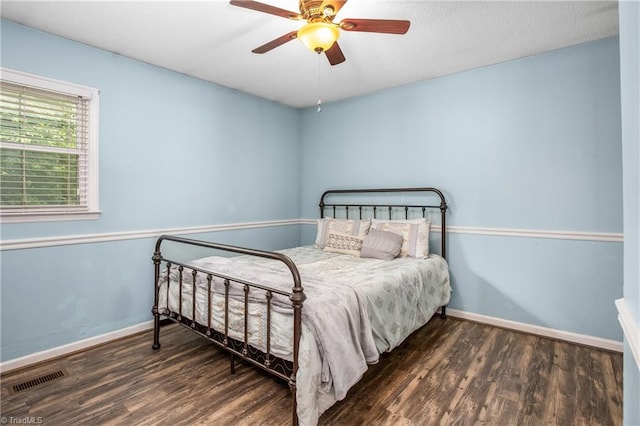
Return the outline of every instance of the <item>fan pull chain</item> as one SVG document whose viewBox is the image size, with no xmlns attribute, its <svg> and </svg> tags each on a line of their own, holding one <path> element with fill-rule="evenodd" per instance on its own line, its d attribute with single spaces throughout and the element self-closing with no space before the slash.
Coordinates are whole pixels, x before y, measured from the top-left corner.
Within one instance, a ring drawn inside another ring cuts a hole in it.
<svg viewBox="0 0 640 426">
<path fill-rule="evenodd" d="M 321 61 L 321 55 L 319 51 L 318 54 L 318 62 L 317 60 L 318 68 L 318 93 L 317 110 L 317 114 L 321 113 L 322 109 L 321 103 L 321 95 L 320 97 L 321 91 L 320 79 Z"/>
</svg>

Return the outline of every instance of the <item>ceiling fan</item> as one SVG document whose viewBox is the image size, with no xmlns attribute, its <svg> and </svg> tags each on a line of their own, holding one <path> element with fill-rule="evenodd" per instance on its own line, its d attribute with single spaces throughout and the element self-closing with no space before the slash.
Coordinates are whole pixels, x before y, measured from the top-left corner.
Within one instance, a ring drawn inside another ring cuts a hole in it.
<svg viewBox="0 0 640 426">
<path fill-rule="evenodd" d="M 231 5 L 245 8 L 274 15 L 293 20 L 307 21 L 307 23 L 298 30 L 290 32 L 252 50 L 252 52 L 260 54 L 265 53 L 293 39 L 299 39 L 309 48 L 319 54 L 325 52 L 330 65 L 336 65 L 345 61 L 344 55 L 337 42 L 341 30 L 393 34 L 404 34 L 409 30 L 410 22 L 406 20 L 364 19 L 355 19 L 347 18 L 335 24 L 332 20 L 348 0 L 299 0 L 299 6 L 300 12 L 294 12 L 256 1 L 248 0 L 230 0 Z"/>
</svg>

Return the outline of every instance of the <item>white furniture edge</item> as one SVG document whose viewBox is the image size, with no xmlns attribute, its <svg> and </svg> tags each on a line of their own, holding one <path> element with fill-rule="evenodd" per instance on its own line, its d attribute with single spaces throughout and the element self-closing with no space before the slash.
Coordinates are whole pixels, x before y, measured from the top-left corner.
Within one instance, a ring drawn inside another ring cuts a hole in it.
<svg viewBox="0 0 640 426">
<path fill-rule="evenodd" d="M 447 316 L 464 319 L 508 329 L 594 347 L 619 352 L 623 351 L 622 342 L 569 332 L 523 323 L 447 308 Z M 6 372 L 89 348 L 101 344 L 152 329 L 154 321 L 147 321 L 142 323 L 111 332 L 64 345 L 0 363 L 0 374 Z M 150 339 L 149 346 L 152 343 Z"/>
<path fill-rule="evenodd" d="M 625 300 L 622 298 L 616 300 L 615 303 L 619 314 L 618 319 L 623 329 L 624 335 L 633 355 L 637 367 L 640 371 L 640 329 L 638 328 L 638 324 L 634 319 L 629 309 Z"/>
<path fill-rule="evenodd" d="M 455 309 L 447 308 L 446 312 L 448 316 L 463 319 L 507 329 L 569 342 L 598 348 L 618 352 L 623 352 L 623 343 L 613 340 L 555 329 L 536 325 L 513 321 Z"/>
<path fill-rule="evenodd" d="M 82 244 L 158 237 L 163 234 L 192 234 L 267 227 L 293 225 L 316 225 L 316 219 L 290 219 L 284 220 L 249 222 L 191 227 L 171 228 L 77 235 L 19 239 L 11 239 L 0 241 L 0 251 L 47 247 L 65 245 Z M 623 233 L 617 233 L 558 231 L 528 230 L 519 229 L 448 226 L 448 233 L 479 235 L 570 240 L 612 242 L 623 243 Z M 440 225 L 433 224 L 431 229 L 436 232 L 440 232 Z"/>
</svg>

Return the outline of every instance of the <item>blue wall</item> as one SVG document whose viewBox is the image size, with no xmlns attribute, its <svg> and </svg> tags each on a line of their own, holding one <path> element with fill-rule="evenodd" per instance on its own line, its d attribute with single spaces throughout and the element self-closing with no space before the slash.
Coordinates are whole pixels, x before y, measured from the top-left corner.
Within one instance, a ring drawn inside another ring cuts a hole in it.
<svg viewBox="0 0 640 426">
<path fill-rule="evenodd" d="M 2 25 L 2 65 L 101 89 L 100 167 L 100 206 L 104 213 L 98 221 L 2 225 L 2 239 L 14 239 L 130 231 L 316 217 L 318 197 L 327 188 L 430 185 L 443 189 L 450 205 L 449 224 L 455 227 L 622 233 L 622 163 L 620 124 L 620 69 L 617 37 L 325 105 L 319 115 L 313 107 L 300 111 L 4 21 Z M 448 253 L 455 287 L 451 308 L 620 341 L 622 337 L 612 300 L 622 297 L 622 243 L 451 233 Z M 152 239 L 132 240 L 2 252 L 2 361 L 150 320 Z M 314 229 L 311 225 L 274 227 L 201 236 L 272 249 L 313 242 Z M 331 133 L 301 130 L 330 127 Z"/>
<path fill-rule="evenodd" d="M 2 240 L 72 235 L 98 234 L 299 218 L 299 179 L 298 110 L 11 23 L 2 20 L 1 37 L 1 62 L 3 66 L 100 89 L 100 219 L 92 221 L 2 224 Z M 1 252 L 1 324 L 3 361 L 143 322 L 151 319 L 153 239 L 143 239 Z M 273 249 L 299 244 L 299 226 L 264 228 L 254 232 L 240 231 L 215 238 Z"/>
<path fill-rule="evenodd" d="M 330 187 L 436 186 L 444 191 L 450 207 L 448 224 L 454 227 L 617 233 L 622 233 L 622 166 L 620 118 L 620 79 L 618 38 L 611 38 L 325 105 L 320 115 L 312 107 L 303 111 L 301 128 L 331 128 L 330 138 L 325 131 L 302 133 L 301 162 L 302 179 L 301 210 L 304 218 L 317 216 L 317 194 Z M 613 301 L 622 296 L 622 242 L 605 242 L 451 234 L 448 254 L 455 288 L 450 308 L 619 341 L 623 339 Z M 312 242 L 313 226 L 303 229 L 303 242 Z"/>
<path fill-rule="evenodd" d="M 636 330 L 640 330 L 640 117 L 640 4 L 636 1 L 624 1 L 619 3 L 622 120 L 623 180 L 624 202 L 624 301 L 635 321 Z M 625 342 L 624 357 L 624 425 L 640 425 L 640 366 L 636 364 L 630 346 Z"/>
</svg>

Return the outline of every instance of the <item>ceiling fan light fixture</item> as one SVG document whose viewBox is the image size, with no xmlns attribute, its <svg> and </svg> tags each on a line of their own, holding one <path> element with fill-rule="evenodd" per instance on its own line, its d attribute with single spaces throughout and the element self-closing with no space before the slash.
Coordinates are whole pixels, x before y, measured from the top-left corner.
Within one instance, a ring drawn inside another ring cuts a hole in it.
<svg viewBox="0 0 640 426">
<path fill-rule="evenodd" d="M 324 22 L 311 22 L 300 28 L 297 33 L 297 38 L 306 46 L 311 50 L 317 53 L 320 53 L 329 49 L 337 40 L 340 34 L 339 28 L 335 24 Z"/>
</svg>

